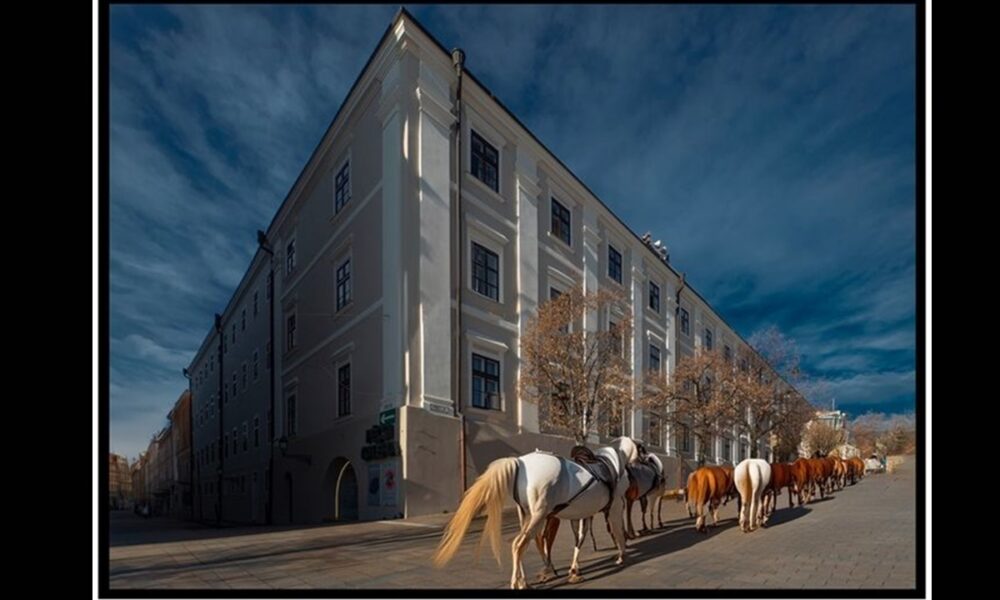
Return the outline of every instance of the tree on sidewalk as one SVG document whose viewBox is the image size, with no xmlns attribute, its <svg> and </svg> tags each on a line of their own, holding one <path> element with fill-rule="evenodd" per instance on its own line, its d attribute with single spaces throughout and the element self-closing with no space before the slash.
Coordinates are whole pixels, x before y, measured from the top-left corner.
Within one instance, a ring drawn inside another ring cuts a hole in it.
<svg viewBox="0 0 1000 600">
<path fill-rule="evenodd" d="M 704 463 L 709 441 L 718 433 L 730 425 L 735 415 L 737 392 L 736 382 L 731 375 L 731 366 L 720 352 L 701 349 L 695 355 L 679 358 L 669 382 L 660 372 L 649 372 L 644 379 L 645 392 L 642 397 L 643 409 L 657 411 L 672 423 L 688 428 L 696 435 L 699 465 Z"/>
<path fill-rule="evenodd" d="M 631 399 L 632 379 L 630 365 L 624 342 L 631 337 L 630 309 L 623 295 L 612 290 L 603 289 L 585 295 L 577 285 L 565 293 L 540 305 L 535 316 L 531 318 L 521 339 L 520 392 L 522 399 L 537 404 L 539 409 L 539 421 L 545 431 L 571 436 L 579 444 L 584 444 L 589 433 L 595 429 L 597 414 L 621 415 Z M 588 322 L 601 321 L 596 316 L 614 315 L 614 326 L 606 329 L 584 330 L 584 315 Z"/>
</svg>

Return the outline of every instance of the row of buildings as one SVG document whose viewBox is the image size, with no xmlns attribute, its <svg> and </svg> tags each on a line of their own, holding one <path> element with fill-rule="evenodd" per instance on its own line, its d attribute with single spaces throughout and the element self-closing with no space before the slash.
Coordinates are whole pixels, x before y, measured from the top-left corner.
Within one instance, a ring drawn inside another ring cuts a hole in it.
<svg viewBox="0 0 1000 600">
<path fill-rule="evenodd" d="M 145 451 L 130 465 L 124 457 L 111 454 L 112 471 L 109 480 L 113 497 L 118 493 L 124 501 L 117 504 L 111 502 L 111 508 L 148 507 L 150 515 L 165 515 L 189 520 L 194 517 L 192 484 L 191 423 L 192 393 L 186 389 L 177 400 L 167 416 L 167 424 L 152 437 Z M 128 493 L 120 493 L 121 483 L 116 488 L 116 481 L 128 480 Z M 115 467 L 121 474 L 116 476 Z"/>
<path fill-rule="evenodd" d="M 190 505 L 192 518 L 203 521 L 283 524 L 412 516 L 455 509 L 466 486 L 494 459 L 542 449 L 567 454 L 573 440 L 548 434 L 535 406 L 518 397 L 519 339 L 538 304 L 578 283 L 588 292 L 607 286 L 628 296 L 634 331 L 630 343 L 636 396 L 650 368 L 669 377 L 678 359 L 712 347 L 736 356 L 752 350 L 671 264 L 664 245 L 636 235 L 465 68 L 462 51 L 449 52 L 403 9 L 389 26 L 321 141 L 265 231 L 258 232 L 259 247 L 232 297 L 216 318 L 186 370 L 190 378 L 190 478 L 183 474 L 183 443 L 177 419 L 143 457 L 158 478 L 163 465 L 179 474 L 174 490 L 146 477 L 145 492 L 172 509 Z M 662 415 L 636 409 L 625 417 L 622 431 L 595 430 L 591 440 L 597 444 L 623 433 L 643 440 L 679 477 L 693 461 L 734 462 L 751 455 L 747 440 L 735 434 L 716 436 L 706 457 L 698 457 L 690 431 L 668 424 Z M 607 329 L 624 315 L 590 314 L 583 320 L 586 330 Z M 165 443 L 171 460 L 160 460 Z"/>
</svg>

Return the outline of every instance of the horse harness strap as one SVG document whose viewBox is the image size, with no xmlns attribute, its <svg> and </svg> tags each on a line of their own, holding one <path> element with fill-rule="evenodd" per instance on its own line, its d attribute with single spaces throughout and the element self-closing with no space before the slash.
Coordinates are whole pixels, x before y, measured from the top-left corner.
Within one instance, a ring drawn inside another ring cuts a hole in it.
<svg viewBox="0 0 1000 600">
<path fill-rule="evenodd" d="M 550 515 L 556 515 L 571 504 L 575 499 L 588 489 L 595 481 L 599 481 L 607 487 L 609 492 L 609 501 L 600 510 L 606 513 L 614 499 L 614 492 L 616 481 L 614 465 L 606 458 L 602 456 L 594 456 L 597 460 L 593 462 L 580 460 L 575 460 L 574 462 L 584 468 L 592 477 L 584 486 L 567 501 L 556 506 Z M 561 462 L 566 459 L 559 457 Z"/>
</svg>

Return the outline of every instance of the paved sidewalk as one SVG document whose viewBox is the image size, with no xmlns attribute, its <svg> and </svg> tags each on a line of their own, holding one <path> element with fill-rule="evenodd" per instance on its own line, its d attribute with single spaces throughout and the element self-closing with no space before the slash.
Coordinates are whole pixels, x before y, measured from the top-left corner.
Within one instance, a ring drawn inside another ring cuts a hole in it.
<svg viewBox="0 0 1000 600">
<path fill-rule="evenodd" d="M 785 493 L 769 527 L 747 535 L 738 530 L 734 502 L 723 508 L 720 526 L 707 534 L 696 533 L 681 503 L 664 502 L 665 529 L 629 542 L 624 567 L 613 565 L 615 554 L 601 518 L 597 526 L 598 553 L 588 540 L 581 553 L 582 584 L 567 584 L 565 574 L 572 555 L 572 538 L 567 521 L 563 523 L 555 544 L 554 561 L 561 576 L 538 587 L 570 589 L 577 587 L 610 588 L 910 588 L 916 588 L 915 469 L 912 456 L 896 473 L 873 475 L 825 500 L 789 510 Z M 458 555 L 445 570 L 435 570 L 429 561 L 450 514 L 402 520 L 292 528 L 239 527 L 220 530 L 177 524 L 144 533 L 143 528 L 156 528 L 155 520 L 139 524 L 112 518 L 110 588 L 205 589 L 274 588 L 298 589 L 367 588 L 507 588 L 510 576 L 509 542 L 499 567 L 485 546 L 477 563 L 473 558 L 483 520 L 476 520 Z M 525 554 L 525 572 L 531 582 L 542 565 L 533 543 Z M 518 519 L 509 511 L 504 516 L 505 541 L 513 539 Z"/>
</svg>

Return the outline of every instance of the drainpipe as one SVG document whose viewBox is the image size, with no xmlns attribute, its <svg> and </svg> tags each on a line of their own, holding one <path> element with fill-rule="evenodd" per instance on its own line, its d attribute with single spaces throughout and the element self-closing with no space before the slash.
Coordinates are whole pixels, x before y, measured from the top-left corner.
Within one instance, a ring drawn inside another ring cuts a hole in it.
<svg viewBox="0 0 1000 600">
<path fill-rule="evenodd" d="M 456 209 L 454 238 L 456 245 L 457 267 L 454 271 L 457 307 L 456 312 L 456 348 L 455 370 L 453 386 L 455 398 L 454 405 L 454 414 L 460 419 L 459 456 L 461 479 L 460 498 L 464 493 L 467 487 L 466 458 L 466 430 L 464 413 L 462 411 L 461 375 L 462 371 L 462 277 L 463 260 L 462 225 L 462 178 L 462 89 L 465 54 L 461 49 L 456 48 L 452 50 L 452 60 L 457 79 L 454 133 L 455 137 Z"/>
<path fill-rule="evenodd" d="M 215 327 L 219 340 L 218 350 L 219 364 L 219 393 L 218 397 L 219 417 L 218 458 L 218 474 L 216 495 L 217 499 L 217 512 L 216 525 L 221 527 L 223 508 L 222 494 L 223 490 L 223 472 L 225 448 L 224 443 L 224 425 L 223 421 L 224 391 L 224 350 L 224 331 L 221 314 L 215 313 Z"/>
</svg>

